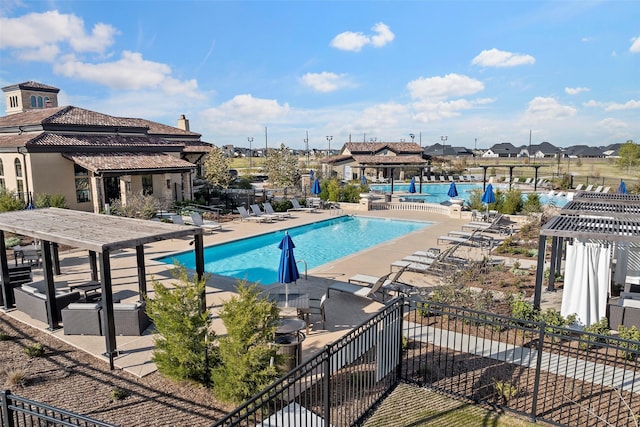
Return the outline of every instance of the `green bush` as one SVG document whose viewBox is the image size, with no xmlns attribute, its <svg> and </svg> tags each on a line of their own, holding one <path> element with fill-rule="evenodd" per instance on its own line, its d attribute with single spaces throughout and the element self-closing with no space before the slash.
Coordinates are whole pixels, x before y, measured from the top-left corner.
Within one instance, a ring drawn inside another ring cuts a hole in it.
<svg viewBox="0 0 640 427">
<path fill-rule="evenodd" d="M 599 321 L 588 326 L 584 328 L 585 333 L 586 332 L 599 335 L 593 342 L 598 343 L 604 343 L 608 340 L 606 337 L 610 336 L 610 330 L 608 324 L 608 319 L 604 317 L 599 320 Z M 588 348 L 590 344 L 589 340 L 593 340 L 593 336 L 581 335 L 581 341 L 579 347 L 584 350 Z"/>
<path fill-rule="evenodd" d="M 227 335 L 219 338 L 219 352 L 221 364 L 213 370 L 212 375 L 215 396 L 225 402 L 236 404 L 243 402 L 277 379 L 280 374 L 277 367 L 282 362 L 282 356 L 277 354 L 277 347 L 273 344 L 279 313 L 279 309 L 275 303 L 262 296 L 256 285 L 249 285 L 242 281 L 237 288 L 238 295 L 223 303 L 219 314 L 227 330 Z"/>
<path fill-rule="evenodd" d="M 147 313 L 152 320 L 158 334 L 152 359 L 156 364 L 160 373 L 170 378 L 181 380 L 192 380 L 206 384 L 211 367 L 215 365 L 217 361 L 216 351 L 214 344 L 216 336 L 210 329 L 211 319 L 207 310 L 203 310 L 201 306 L 201 297 L 205 290 L 206 277 L 199 281 L 195 278 L 189 278 L 186 268 L 178 266 L 171 271 L 177 282 L 171 284 L 172 288 L 167 288 L 154 279 L 152 283 L 155 294 L 154 298 L 147 299 Z"/>
<path fill-rule="evenodd" d="M 522 194 L 520 190 L 511 190 L 505 194 L 504 200 L 501 207 L 500 212 L 504 214 L 512 215 L 521 212 L 523 207 Z"/>
<path fill-rule="evenodd" d="M 159 209 L 166 209 L 159 200 L 151 195 L 145 195 L 140 193 L 129 196 L 126 205 L 123 205 L 121 199 L 115 199 L 111 201 L 111 214 L 130 218 L 149 219 L 153 218 Z"/>
<path fill-rule="evenodd" d="M 632 360 L 637 357 L 640 351 L 640 331 L 636 326 L 626 327 L 621 324 L 618 328 L 619 337 L 623 339 L 632 341 L 631 343 L 625 342 L 621 342 L 620 345 L 623 348 L 627 349 L 622 352 L 624 358 L 628 360 Z"/>
<path fill-rule="evenodd" d="M 21 244 L 22 240 L 21 238 L 17 237 L 10 237 L 5 239 L 5 246 L 6 248 L 10 248 Z"/>
<path fill-rule="evenodd" d="M 45 348 L 43 344 L 39 343 L 35 343 L 35 344 L 29 346 L 24 349 L 25 354 L 26 354 L 30 357 L 42 357 L 45 353 Z"/>
<path fill-rule="evenodd" d="M 68 208 L 64 195 L 57 193 L 55 194 L 41 193 L 36 195 L 35 200 L 35 208 L 46 208 L 50 207 L 63 208 Z"/>
<path fill-rule="evenodd" d="M 529 193 L 526 198 L 522 206 L 522 213 L 526 214 L 537 213 L 542 211 L 542 204 L 540 200 L 540 195 L 537 193 Z"/>
<path fill-rule="evenodd" d="M 25 201 L 17 197 L 15 193 L 7 191 L 6 189 L 0 189 L 0 212 L 7 212 L 12 211 L 21 210 L 25 208 Z"/>
<path fill-rule="evenodd" d="M 532 303 L 523 300 L 522 296 L 518 295 L 511 303 L 512 317 L 527 322 L 534 321 L 537 313 Z"/>
</svg>

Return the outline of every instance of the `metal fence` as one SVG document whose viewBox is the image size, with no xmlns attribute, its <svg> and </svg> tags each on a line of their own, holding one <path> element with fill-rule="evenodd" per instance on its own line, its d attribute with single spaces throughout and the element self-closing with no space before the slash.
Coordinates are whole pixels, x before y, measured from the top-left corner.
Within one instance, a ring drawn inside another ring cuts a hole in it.
<svg viewBox="0 0 640 427">
<path fill-rule="evenodd" d="M 73 426 L 96 427 L 116 427 L 114 425 L 102 422 L 38 402 L 33 401 L 10 393 L 9 391 L 3 390 L 0 393 L 0 424 L 4 427 L 11 427 L 52 426 Z"/>
</svg>

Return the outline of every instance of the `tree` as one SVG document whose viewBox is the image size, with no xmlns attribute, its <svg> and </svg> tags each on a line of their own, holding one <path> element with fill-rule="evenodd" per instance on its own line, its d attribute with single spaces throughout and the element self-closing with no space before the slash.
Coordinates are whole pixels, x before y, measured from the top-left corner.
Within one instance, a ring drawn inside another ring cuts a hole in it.
<svg viewBox="0 0 640 427">
<path fill-rule="evenodd" d="M 212 151 L 206 156 L 204 163 L 204 176 L 206 180 L 214 186 L 220 187 L 224 189 L 228 188 L 232 181 L 232 177 L 229 171 L 230 167 L 230 160 L 219 147 L 213 147 Z"/>
<path fill-rule="evenodd" d="M 277 354 L 277 348 L 273 343 L 279 312 L 277 305 L 260 294 L 256 286 L 241 282 L 237 289 L 238 295 L 223 303 L 219 316 L 223 321 L 228 334 L 219 338 L 219 352 L 221 364 L 215 368 L 212 374 L 215 395 L 220 399 L 227 402 L 237 404 L 251 397 L 278 378 L 279 374 L 277 367 L 282 356 Z"/>
<path fill-rule="evenodd" d="M 631 168 L 640 165 L 640 145 L 636 144 L 632 140 L 628 140 L 626 143 L 622 144 L 619 150 L 619 157 L 616 162 L 619 168 L 623 169 L 626 168 L 628 174 Z"/>
<path fill-rule="evenodd" d="M 24 200 L 18 198 L 16 194 L 5 189 L 0 189 L 0 212 L 5 212 L 12 211 L 21 210 L 25 208 Z"/>
<path fill-rule="evenodd" d="M 268 157 L 265 160 L 264 169 L 269 178 L 270 182 L 277 187 L 291 187 L 297 185 L 300 180 L 300 172 L 298 168 L 298 158 L 292 154 L 290 149 L 283 144 L 281 144 L 280 148 L 276 150 L 271 150 Z"/>
<path fill-rule="evenodd" d="M 206 277 L 199 281 L 195 278 L 190 279 L 185 267 L 177 266 L 171 272 L 177 283 L 172 283 L 170 288 L 164 286 L 154 279 L 152 283 L 155 294 L 153 299 L 147 299 L 147 313 L 152 320 L 159 336 L 155 341 L 155 347 L 152 359 L 156 364 L 160 373 L 170 378 L 178 380 L 191 380 L 207 384 L 211 366 L 215 365 L 217 361 L 215 345 L 216 334 L 210 330 L 211 320 L 208 311 L 202 312 L 201 307 L 201 296 L 205 289 Z"/>
</svg>

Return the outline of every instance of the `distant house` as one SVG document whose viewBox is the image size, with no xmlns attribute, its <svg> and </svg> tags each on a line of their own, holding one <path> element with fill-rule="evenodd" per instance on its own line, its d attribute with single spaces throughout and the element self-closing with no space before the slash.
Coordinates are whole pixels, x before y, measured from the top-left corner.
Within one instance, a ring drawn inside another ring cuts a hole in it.
<svg viewBox="0 0 640 427">
<path fill-rule="evenodd" d="M 507 141 L 502 143 L 496 144 L 494 145 L 482 154 L 482 158 L 513 158 L 518 157 L 521 151 L 519 148 L 517 148 Z"/>
<path fill-rule="evenodd" d="M 456 147 L 449 145 L 437 143 L 430 146 L 424 147 L 424 154 L 429 157 L 473 157 L 473 152 L 465 147 Z"/>
<path fill-rule="evenodd" d="M 378 179 L 399 178 L 408 169 L 420 170 L 425 168 L 428 163 L 424 155 L 422 147 L 416 143 L 398 142 L 393 143 L 375 142 L 368 142 L 357 143 L 352 142 L 344 144 L 338 155 L 326 158 L 321 161 L 324 175 L 337 177 L 344 180 L 360 179 L 363 174 L 369 178 Z"/>
<path fill-rule="evenodd" d="M 543 143 L 531 145 L 529 148 L 527 145 L 527 149 L 529 152 L 529 157 L 533 157 L 537 159 L 550 158 L 555 158 L 558 154 L 559 151 L 563 151 L 561 149 L 548 142 L 541 142 Z"/>
<path fill-rule="evenodd" d="M 603 150 L 599 147 L 592 147 L 585 145 L 576 145 L 568 147 L 564 150 L 567 157 L 572 158 L 604 158 Z"/>
<path fill-rule="evenodd" d="M 69 207 L 77 210 L 99 212 L 113 199 L 120 199 L 124 204 L 131 195 L 142 192 L 168 202 L 192 199 L 192 181 L 201 171 L 203 157 L 211 151 L 212 145 L 200 140 L 201 135 L 190 131 L 188 121 L 184 115 L 180 116 L 177 128 L 139 118 L 122 118 L 96 112 L 73 106 L 58 106 L 57 95 L 60 89 L 34 82 L 26 82 L 4 87 L 8 115 L 0 118 L 0 187 L 13 192 L 27 204 L 42 193 L 63 195 Z"/>
</svg>

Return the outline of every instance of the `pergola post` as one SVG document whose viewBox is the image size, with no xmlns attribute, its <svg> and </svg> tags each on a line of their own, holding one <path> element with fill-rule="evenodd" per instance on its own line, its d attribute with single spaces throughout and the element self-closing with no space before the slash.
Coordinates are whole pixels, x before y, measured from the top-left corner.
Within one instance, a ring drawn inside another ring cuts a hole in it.
<svg viewBox="0 0 640 427">
<path fill-rule="evenodd" d="M 52 265 L 51 250 L 51 242 L 47 241 L 41 241 L 42 254 L 42 258 L 45 289 L 47 298 L 46 301 L 47 311 L 48 311 L 47 315 L 49 326 L 49 330 L 53 331 L 60 328 L 59 323 L 56 297 L 55 290 L 55 285 Z"/>
<path fill-rule="evenodd" d="M 558 242 L 558 237 L 552 237 L 551 250 L 550 265 L 548 283 L 547 291 L 553 292 L 555 289 L 554 285 L 555 283 L 555 276 L 557 269 L 556 265 L 557 257 L 556 255 Z"/>
<path fill-rule="evenodd" d="M 545 258 L 546 236 L 539 236 L 538 255 L 536 275 L 536 281 L 534 295 L 534 299 L 533 304 L 535 309 L 540 309 L 543 277 L 544 272 Z"/>
<path fill-rule="evenodd" d="M 0 277 L 1 281 L 0 298 L 0 304 L 3 304 L 5 309 L 9 309 L 13 307 L 14 303 L 13 298 L 13 291 L 11 287 L 9 276 L 8 268 L 8 264 L 6 254 L 6 249 L 4 237 L 4 231 L 0 230 Z"/>
<path fill-rule="evenodd" d="M 513 170 L 515 166 L 509 166 L 509 189 L 510 191 L 512 187 L 513 175 Z"/>
<path fill-rule="evenodd" d="M 203 241 L 203 235 L 200 233 L 196 233 L 194 237 L 196 273 L 198 282 L 204 279 L 204 272 L 205 274 L 204 265 L 205 265 L 204 258 L 203 250 L 204 246 Z M 201 310 L 204 313 L 206 309 L 206 283 L 205 288 L 202 293 L 200 298 Z"/>
<path fill-rule="evenodd" d="M 89 257 L 91 273 L 91 280 L 94 281 L 98 281 L 98 274 L 97 259 L 96 252 L 94 251 L 89 251 Z"/>
<path fill-rule="evenodd" d="M 140 301 L 144 301 L 147 295 L 146 276 L 144 256 L 144 245 L 136 245 L 136 255 L 137 269 L 138 281 L 139 287 Z"/>
<path fill-rule="evenodd" d="M 111 275 L 109 250 L 105 250 L 100 253 L 101 293 L 102 291 L 102 323 L 105 327 L 104 333 L 106 348 L 105 356 L 109 358 L 110 369 L 114 371 L 114 358 L 116 354 L 116 341 L 114 315 Z"/>
</svg>

